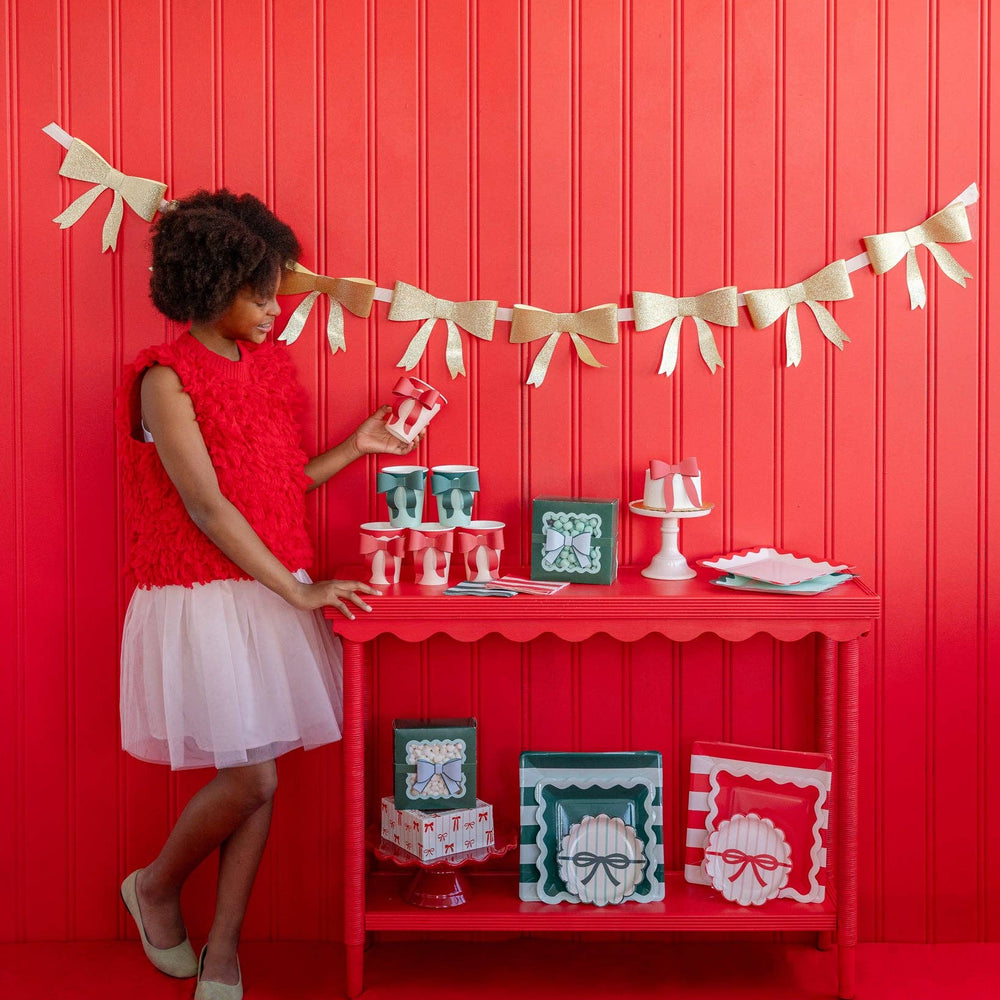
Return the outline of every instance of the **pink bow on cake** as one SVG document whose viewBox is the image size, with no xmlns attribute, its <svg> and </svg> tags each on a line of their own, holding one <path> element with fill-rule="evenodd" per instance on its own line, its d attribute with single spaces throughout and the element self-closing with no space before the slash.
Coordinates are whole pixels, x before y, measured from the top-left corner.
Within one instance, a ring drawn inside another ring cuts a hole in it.
<svg viewBox="0 0 1000 1000">
<path fill-rule="evenodd" d="M 683 460 L 679 463 L 673 464 L 654 459 L 650 461 L 649 472 L 651 480 L 661 480 L 673 475 L 680 475 L 684 483 L 686 493 L 693 507 L 699 507 L 700 503 L 694 486 L 693 477 L 700 475 L 696 459 L 692 457 Z M 668 493 L 665 489 L 665 501 Z M 672 503 L 667 509 L 673 509 Z"/>
</svg>

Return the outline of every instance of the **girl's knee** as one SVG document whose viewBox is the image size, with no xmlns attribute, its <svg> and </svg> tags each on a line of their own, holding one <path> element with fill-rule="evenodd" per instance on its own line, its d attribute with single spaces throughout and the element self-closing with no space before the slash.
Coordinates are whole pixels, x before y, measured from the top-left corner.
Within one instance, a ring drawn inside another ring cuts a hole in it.
<svg viewBox="0 0 1000 1000">
<path fill-rule="evenodd" d="M 275 762 L 271 760 L 259 764 L 227 769 L 226 776 L 236 787 L 237 793 L 253 810 L 272 801 L 277 789 L 277 770 Z"/>
</svg>

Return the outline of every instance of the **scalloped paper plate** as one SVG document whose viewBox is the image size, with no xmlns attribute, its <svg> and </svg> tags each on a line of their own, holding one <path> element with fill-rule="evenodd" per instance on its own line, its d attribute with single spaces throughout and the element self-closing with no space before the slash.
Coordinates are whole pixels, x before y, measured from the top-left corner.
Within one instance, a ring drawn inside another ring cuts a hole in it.
<svg viewBox="0 0 1000 1000">
<path fill-rule="evenodd" d="M 854 578 L 854 574 L 844 573 L 836 573 L 822 576 L 799 584 L 783 585 L 772 584 L 732 574 L 710 580 L 712 584 L 733 589 L 770 593 L 811 594 L 823 593 Z"/>
<path fill-rule="evenodd" d="M 843 564 L 836 565 L 787 552 L 782 552 L 770 547 L 758 547 L 711 559 L 699 560 L 699 564 L 711 569 L 778 586 L 790 586 L 810 581 L 829 574 L 851 570 L 853 567 Z"/>
</svg>

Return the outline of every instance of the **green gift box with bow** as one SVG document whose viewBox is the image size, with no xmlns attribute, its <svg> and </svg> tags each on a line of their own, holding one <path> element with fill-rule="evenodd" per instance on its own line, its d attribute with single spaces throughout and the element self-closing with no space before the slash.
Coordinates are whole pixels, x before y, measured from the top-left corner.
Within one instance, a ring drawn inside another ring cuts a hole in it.
<svg viewBox="0 0 1000 1000">
<path fill-rule="evenodd" d="M 447 810 L 476 806 L 477 720 L 470 718 L 423 720 L 393 719 L 394 803 L 397 809 L 419 809 L 424 811 Z"/>
<path fill-rule="evenodd" d="M 543 496 L 534 498 L 532 504 L 531 580 L 596 584 L 611 584 L 617 574 L 618 525 L 619 499 L 568 498 Z"/>
</svg>

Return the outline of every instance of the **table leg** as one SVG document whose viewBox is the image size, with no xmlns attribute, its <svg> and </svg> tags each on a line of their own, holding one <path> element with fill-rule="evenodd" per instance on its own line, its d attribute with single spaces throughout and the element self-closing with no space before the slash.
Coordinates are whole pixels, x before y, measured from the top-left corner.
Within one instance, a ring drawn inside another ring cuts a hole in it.
<svg viewBox="0 0 1000 1000">
<path fill-rule="evenodd" d="M 857 926 L 857 857 L 859 706 L 859 646 L 857 638 L 839 644 L 838 711 L 836 777 L 839 788 L 836 799 L 837 815 L 837 910 L 838 974 L 839 996 L 845 1000 L 855 997 L 855 956 L 858 933 Z"/>
<path fill-rule="evenodd" d="M 344 639 L 343 643 L 344 695 L 344 832 L 344 930 L 346 973 L 346 995 L 353 998 L 362 992 L 365 930 L 365 852 L 364 841 L 365 817 L 363 700 L 364 684 L 364 652 L 362 644 Z"/>
<path fill-rule="evenodd" d="M 836 750 L 837 686 L 837 643 L 829 637 L 820 635 L 818 639 L 819 644 L 818 671 L 818 738 L 820 751 L 835 758 Z M 826 858 L 827 886 L 835 886 L 834 843 L 833 829 L 826 830 Z M 817 935 L 817 947 L 824 951 L 830 950 L 833 943 L 833 932 L 823 931 Z M 830 811 L 832 817 L 838 815 L 834 809 Z"/>
</svg>

